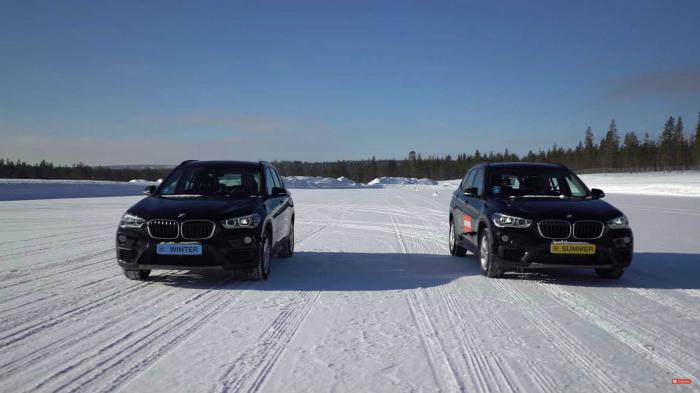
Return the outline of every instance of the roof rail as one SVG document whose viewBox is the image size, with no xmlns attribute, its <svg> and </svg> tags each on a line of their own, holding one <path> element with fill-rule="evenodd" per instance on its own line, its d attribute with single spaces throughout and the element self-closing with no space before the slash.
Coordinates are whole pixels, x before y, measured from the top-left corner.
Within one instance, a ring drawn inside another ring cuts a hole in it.
<svg viewBox="0 0 700 393">
<path fill-rule="evenodd" d="M 189 163 L 197 161 L 198 160 L 191 159 L 190 160 L 186 160 L 182 162 L 178 165 L 177 164 L 176 168 Z"/>
</svg>

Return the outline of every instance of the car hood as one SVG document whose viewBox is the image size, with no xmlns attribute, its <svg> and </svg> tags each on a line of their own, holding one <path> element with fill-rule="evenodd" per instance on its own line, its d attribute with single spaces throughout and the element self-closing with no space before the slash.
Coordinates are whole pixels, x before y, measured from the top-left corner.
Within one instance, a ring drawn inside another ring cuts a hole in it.
<svg viewBox="0 0 700 393">
<path fill-rule="evenodd" d="M 129 212 L 147 220 L 159 218 L 164 219 L 180 219 L 184 220 L 191 219 L 224 219 L 253 213 L 256 208 L 261 202 L 259 198 L 211 197 L 183 198 L 179 198 L 156 196 L 150 196 L 145 198 L 130 208 Z M 180 216 L 184 213 L 184 217 Z"/>
<path fill-rule="evenodd" d="M 513 215 L 524 218 L 540 220 L 545 219 L 591 220 L 595 220 L 606 221 L 621 216 L 623 213 L 606 202 L 599 199 L 566 199 L 544 198 L 516 198 L 514 199 L 497 199 L 493 201 L 495 209 L 504 213 Z"/>
</svg>

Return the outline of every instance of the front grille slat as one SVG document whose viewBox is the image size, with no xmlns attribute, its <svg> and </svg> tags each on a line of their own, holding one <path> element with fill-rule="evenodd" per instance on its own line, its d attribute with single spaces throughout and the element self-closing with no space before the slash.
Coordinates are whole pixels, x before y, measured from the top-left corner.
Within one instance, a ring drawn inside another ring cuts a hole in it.
<svg viewBox="0 0 700 393">
<path fill-rule="evenodd" d="M 574 230 L 574 237 L 577 239 L 596 239 L 601 237 L 604 231 L 604 223 L 597 221 L 578 221 L 574 223 L 573 232 Z"/>
<path fill-rule="evenodd" d="M 215 228 L 214 222 L 207 220 L 191 220 L 181 223 L 181 229 L 183 239 L 192 240 L 201 240 L 206 239 L 212 236 L 214 232 Z"/>
<path fill-rule="evenodd" d="M 569 222 L 561 220 L 543 220 L 538 223 L 538 229 L 541 236 L 548 239 L 568 239 L 571 235 L 571 225 Z"/>
<path fill-rule="evenodd" d="M 156 239 L 164 239 L 169 240 L 176 239 L 179 234 L 179 226 L 178 222 L 174 220 L 162 219 L 157 219 L 151 220 L 147 223 L 147 228 L 150 236 Z"/>
</svg>

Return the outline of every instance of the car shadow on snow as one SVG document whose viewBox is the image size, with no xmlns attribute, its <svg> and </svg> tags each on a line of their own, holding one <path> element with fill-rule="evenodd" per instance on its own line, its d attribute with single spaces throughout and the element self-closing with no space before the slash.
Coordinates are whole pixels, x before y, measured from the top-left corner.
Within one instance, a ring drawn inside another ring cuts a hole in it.
<svg viewBox="0 0 700 393">
<path fill-rule="evenodd" d="M 554 284 L 570 286 L 639 288 L 652 289 L 700 289 L 700 254 L 672 253 L 635 253 L 631 266 L 627 268 L 623 277 L 617 280 L 599 278 L 592 269 L 566 270 L 531 270 L 523 274 L 513 273 L 507 273 L 504 277 L 508 279 L 530 279 Z"/>
<path fill-rule="evenodd" d="M 471 258 L 458 258 L 448 255 L 388 253 L 365 253 L 309 251 L 295 253 L 291 259 L 281 259 L 277 258 L 272 261 L 270 278 L 263 282 L 253 282 L 226 280 L 225 275 L 218 273 L 202 273 L 195 271 L 184 273 L 162 272 L 151 277 L 151 281 L 177 287 L 280 291 L 289 290 L 302 291 L 374 291 L 424 288 L 442 285 L 465 276 L 479 275 L 478 263 Z"/>
</svg>

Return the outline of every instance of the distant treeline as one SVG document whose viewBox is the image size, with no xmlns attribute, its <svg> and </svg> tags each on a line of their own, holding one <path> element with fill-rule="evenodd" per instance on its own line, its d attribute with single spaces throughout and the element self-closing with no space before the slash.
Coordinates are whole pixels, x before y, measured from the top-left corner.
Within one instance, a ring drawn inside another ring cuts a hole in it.
<svg viewBox="0 0 700 393">
<path fill-rule="evenodd" d="M 686 138 L 682 118 L 669 117 L 658 138 L 652 138 L 647 132 L 641 139 L 633 130 L 621 136 L 613 119 L 604 136 L 597 143 L 592 129 L 587 127 L 583 140 L 575 147 L 564 148 L 554 145 L 547 150 L 531 151 L 521 157 L 506 150 L 501 153 L 483 153 L 477 150 L 472 154 L 463 153 L 453 157 L 449 155 L 442 157 L 424 156 L 412 150 L 405 159 L 375 159 L 326 162 L 275 161 L 274 165 L 285 175 L 336 177 L 344 176 L 357 181 L 366 182 L 381 176 L 396 176 L 441 179 L 460 178 L 468 168 L 480 162 L 531 161 L 561 163 L 579 172 L 604 171 L 617 172 L 622 170 L 631 171 L 653 171 L 690 169 L 700 167 L 700 114 L 693 135 Z M 73 179 L 127 181 L 133 179 L 144 179 L 153 180 L 165 177 L 171 170 L 166 168 L 118 168 L 99 166 L 88 166 L 81 163 L 68 166 L 57 166 L 45 161 L 34 165 L 0 158 L 0 178 Z"/>
</svg>

